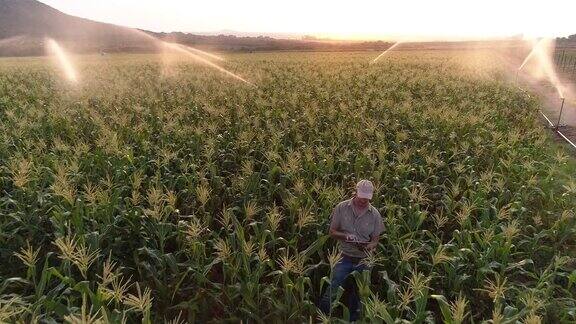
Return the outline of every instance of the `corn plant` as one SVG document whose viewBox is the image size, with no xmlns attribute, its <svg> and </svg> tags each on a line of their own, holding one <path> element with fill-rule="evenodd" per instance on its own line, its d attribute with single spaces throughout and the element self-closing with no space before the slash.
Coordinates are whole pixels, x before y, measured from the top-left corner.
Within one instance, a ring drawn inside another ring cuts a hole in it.
<svg viewBox="0 0 576 324">
<path fill-rule="evenodd" d="M 338 259 L 334 241 L 327 236 L 330 212 L 337 203 L 352 196 L 355 182 L 366 177 L 376 185 L 373 205 L 381 211 L 386 228 L 374 255 L 367 259 L 371 270 L 354 275 L 361 297 L 363 322 L 532 323 L 576 322 L 575 185 L 576 164 L 566 149 L 554 142 L 539 120 L 537 99 L 509 84 L 494 52 L 482 51 L 395 52 L 378 64 L 369 64 L 373 53 L 228 53 L 222 66 L 250 79 L 257 87 L 246 86 L 185 58 L 165 60 L 156 55 L 78 56 L 80 82 L 71 87 L 45 58 L 7 58 L 0 61 L 0 322 L 243 322 L 247 323 L 337 321 L 337 313 L 319 314 L 316 304 Z"/>
</svg>

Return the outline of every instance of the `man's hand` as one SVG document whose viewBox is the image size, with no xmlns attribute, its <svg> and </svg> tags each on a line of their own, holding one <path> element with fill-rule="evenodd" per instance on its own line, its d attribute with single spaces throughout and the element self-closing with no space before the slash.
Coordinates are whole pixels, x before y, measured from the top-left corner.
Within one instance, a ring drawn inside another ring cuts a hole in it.
<svg viewBox="0 0 576 324">
<path fill-rule="evenodd" d="M 344 240 L 352 242 L 357 242 L 359 241 L 358 237 L 354 234 L 346 234 L 346 239 Z"/>
<path fill-rule="evenodd" d="M 365 249 L 370 251 L 371 250 L 375 250 L 378 245 L 378 241 L 372 241 L 367 244 Z"/>
<path fill-rule="evenodd" d="M 334 228 L 330 228 L 329 235 L 333 238 L 342 241 L 346 241 L 349 234 L 344 232 L 341 232 L 337 230 Z"/>
</svg>

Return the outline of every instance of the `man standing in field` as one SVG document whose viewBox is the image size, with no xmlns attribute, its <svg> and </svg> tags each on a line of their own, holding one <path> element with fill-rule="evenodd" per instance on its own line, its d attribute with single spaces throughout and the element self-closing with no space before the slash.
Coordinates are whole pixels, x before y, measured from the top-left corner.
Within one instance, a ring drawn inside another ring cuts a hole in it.
<svg viewBox="0 0 576 324">
<path fill-rule="evenodd" d="M 320 302 L 320 309 L 328 315 L 338 289 L 344 282 L 347 276 L 354 271 L 360 272 L 368 268 L 362 262 L 368 252 L 374 250 L 377 246 L 380 235 L 383 230 L 383 222 L 380 214 L 376 208 L 369 203 L 373 196 L 374 186 L 369 180 L 362 180 L 357 183 L 354 197 L 338 204 L 332 212 L 329 233 L 331 237 L 339 241 L 339 248 L 343 258 L 336 265 L 332 271 L 332 280 Z M 359 300 L 355 288 L 349 293 L 350 321 L 357 320 L 359 313 Z"/>
</svg>

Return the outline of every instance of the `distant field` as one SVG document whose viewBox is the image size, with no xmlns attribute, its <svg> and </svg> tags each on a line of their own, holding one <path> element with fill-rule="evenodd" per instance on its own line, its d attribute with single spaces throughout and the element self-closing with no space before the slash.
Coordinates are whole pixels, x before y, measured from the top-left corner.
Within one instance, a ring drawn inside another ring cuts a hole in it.
<svg viewBox="0 0 576 324">
<path fill-rule="evenodd" d="M 368 64 L 379 53 L 266 53 L 225 55 L 226 62 L 215 62 L 258 86 L 247 85 L 206 66 L 174 56 L 128 55 L 74 57 L 79 83 L 70 84 L 47 58 L 0 59 L 0 322 L 73 321 L 88 313 L 107 322 L 241 322 L 298 323 L 330 319 L 318 315 L 315 305 L 330 275 L 335 243 L 326 236 L 330 213 L 335 204 L 351 195 L 355 181 L 369 177 L 378 187 L 373 203 L 385 218 L 386 229 L 377 253 L 369 259 L 373 271 L 356 277 L 360 287 L 364 322 L 435 322 L 555 323 L 576 321 L 576 272 L 575 251 L 576 166 L 564 149 L 555 145 L 540 122 L 535 100 L 511 86 L 491 55 L 461 51 L 394 52 L 374 64 Z"/>
</svg>

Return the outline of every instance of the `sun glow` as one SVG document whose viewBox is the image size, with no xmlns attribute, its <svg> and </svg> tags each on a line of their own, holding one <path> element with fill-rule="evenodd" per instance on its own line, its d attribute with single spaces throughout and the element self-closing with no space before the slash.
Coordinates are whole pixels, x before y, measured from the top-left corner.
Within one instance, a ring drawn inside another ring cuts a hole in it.
<svg viewBox="0 0 576 324">
<path fill-rule="evenodd" d="M 125 0 L 116 2 L 112 7 L 108 2 L 99 0 L 43 0 L 48 4 L 67 13 L 106 22 L 155 31 L 209 32 L 226 34 L 230 31 L 295 35 L 311 35 L 321 38 L 361 40 L 359 39 L 410 41 L 506 37 L 521 35 L 528 37 L 565 36 L 575 32 L 573 14 L 576 10 L 576 1 L 558 0 L 520 2 L 516 0 L 506 1 L 497 0 L 471 1 L 452 0 L 434 1 L 419 0 L 385 1 L 358 0 L 353 2 L 319 0 L 315 1 L 297 0 L 271 3 L 263 0 L 255 0 L 247 2 L 230 0 L 193 2 L 187 1 Z"/>
</svg>

